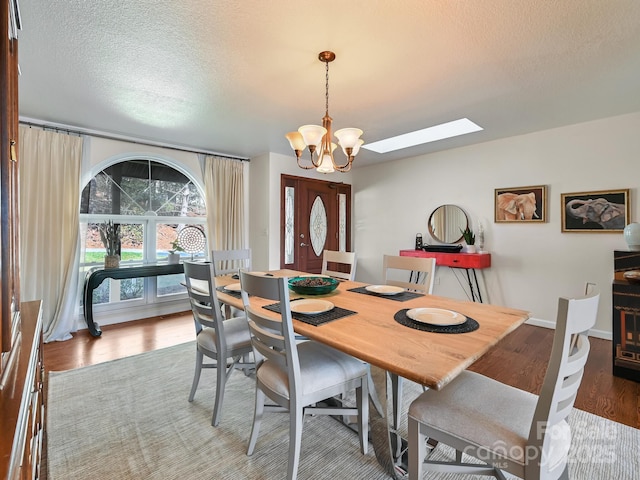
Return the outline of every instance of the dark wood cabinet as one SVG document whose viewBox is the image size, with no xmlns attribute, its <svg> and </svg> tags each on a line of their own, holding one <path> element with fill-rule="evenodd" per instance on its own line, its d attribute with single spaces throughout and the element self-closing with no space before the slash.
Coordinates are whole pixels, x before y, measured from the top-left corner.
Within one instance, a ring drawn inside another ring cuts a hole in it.
<svg viewBox="0 0 640 480">
<path fill-rule="evenodd" d="M 0 392 L 0 424 L 2 428 L 0 439 L 0 478 L 9 480 L 40 479 L 46 478 L 46 472 L 42 464 L 42 454 L 45 443 L 45 399 L 46 389 L 42 345 L 42 322 L 40 301 L 23 303 L 21 310 L 20 330 L 12 350 L 8 366 L 2 379 L 2 388 Z"/>
<path fill-rule="evenodd" d="M 614 251 L 614 279 L 612 287 L 612 335 L 613 375 L 640 382 L 640 283 L 630 282 L 624 277 L 624 272 L 640 270 L 640 252 L 622 251 Z"/>
<path fill-rule="evenodd" d="M 0 345 L 2 354 L 0 364 L 0 374 L 4 371 L 19 329 L 20 283 L 19 266 L 19 212 L 18 203 L 19 197 L 18 186 L 19 180 L 18 163 L 18 50 L 17 29 L 19 25 L 17 0 L 0 0 L 0 265 L 1 269 L 0 288 Z"/>
<path fill-rule="evenodd" d="M 0 0 L 0 273 L 0 475 L 2 479 L 17 480 L 46 478 L 46 469 L 42 465 L 42 454 L 45 443 L 45 404 L 46 386 L 42 353 L 43 331 L 40 302 L 30 302 L 20 305 L 19 238 L 19 183 L 18 118 L 18 40 L 17 35 L 21 22 L 19 16 L 18 0 Z"/>
</svg>

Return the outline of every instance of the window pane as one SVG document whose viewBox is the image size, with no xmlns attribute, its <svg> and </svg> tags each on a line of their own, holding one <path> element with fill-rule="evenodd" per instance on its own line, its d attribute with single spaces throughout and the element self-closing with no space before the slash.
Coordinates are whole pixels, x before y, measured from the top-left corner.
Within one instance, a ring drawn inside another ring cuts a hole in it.
<svg viewBox="0 0 640 480">
<path fill-rule="evenodd" d="M 138 223 L 120 223 L 121 240 L 120 251 L 121 261 L 142 261 L 144 257 L 143 243 L 144 233 L 143 225 Z M 84 256 L 83 263 L 103 263 L 106 252 L 99 233 L 99 223 L 88 223 L 85 232 L 84 247 Z"/>
<path fill-rule="evenodd" d="M 204 201 L 194 184 L 182 173 L 167 165 L 147 160 L 140 159 L 122 162 L 106 168 L 92 179 L 82 192 L 81 213 L 100 214 L 182 216 L 205 216 L 205 208 Z"/>
<path fill-rule="evenodd" d="M 294 204 L 295 196 L 295 188 L 290 186 L 285 188 L 285 264 L 294 264 L 294 259 L 295 225 L 294 218 L 295 202 Z"/>
<path fill-rule="evenodd" d="M 134 278 L 132 279 L 124 279 L 120 280 L 120 300 L 122 301 L 126 300 L 139 299 L 143 298 L 144 292 L 144 278 Z M 112 282 L 116 282 L 113 279 Z"/>
<path fill-rule="evenodd" d="M 180 283 L 185 281 L 184 274 L 177 274 L 175 275 L 166 275 L 157 277 L 157 294 L 159 297 L 176 294 L 186 293 L 186 288 Z"/>
</svg>

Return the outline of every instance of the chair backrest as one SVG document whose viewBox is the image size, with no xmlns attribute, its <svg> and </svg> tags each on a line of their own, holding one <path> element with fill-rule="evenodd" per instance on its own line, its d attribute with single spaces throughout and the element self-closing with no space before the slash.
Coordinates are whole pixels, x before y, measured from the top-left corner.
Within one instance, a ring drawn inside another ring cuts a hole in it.
<svg viewBox="0 0 640 480">
<path fill-rule="evenodd" d="M 399 256 L 384 255 L 383 260 L 383 276 L 385 284 L 401 287 L 411 291 L 427 294 L 431 294 L 433 290 L 435 267 L 435 258 L 430 258 Z"/>
<path fill-rule="evenodd" d="M 322 269 L 321 273 L 332 277 L 355 281 L 356 265 L 356 252 L 345 252 L 328 250 L 324 250 L 323 255 Z M 340 268 L 336 264 L 347 266 L 349 271 L 347 272 L 336 270 L 336 268 Z"/>
<path fill-rule="evenodd" d="M 267 359 L 274 362 L 287 369 L 290 393 L 289 398 L 293 397 L 300 384 L 300 368 L 291 314 L 287 278 L 266 276 L 240 271 L 241 295 L 251 334 L 251 339 L 254 350 L 264 357 L 258 364 Z M 252 305 L 249 297 L 272 300 L 280 303 L 280 313 L 277 319 L 265 309 L 259 306 Z M 282 401 L 288 401 L 284 397 Z"/>
<path fill-rule="evenodd" d="M 232 274 L 237 274 L 239 269 L 251 270 L 251 249 L 237 249 L 235 250 L 212 250 L 211 261 L 213 265 L 215 276 L 227 275 Z"/>
<path fill-rule="evenodd" d="M 216 292 L 212 264 L 209 262 L 199 262 L 183 261 L 184 269 L 185 281 L 193 314 L 196 330 L 196 334 L 200 332 L 203 326 L 214 328 L 219 332 L 223 331 L 222 326 L 223 319 L 219 303 Z M 216 335 L 216 343 L 221 342 L 221 335 Z M 219 350 L 221 345 L 216 345 Z"/>
<path fill-rule="evenodd" d="M 565 468 L 570 442 L 569 426 L 564 421 L 572 410 L 590 348 L 588 332 L 596 322 L 599 300 L 599 293 L 593 293 L 589 296 L 576 299 L 559 298 L 556 327 L 550 360 L 537 404 L 530 430 L 528 444 L 537 448 L 530 450 L 542 452 L 541 461 L 531 461 L 527 463 L 526 478 L 547 478 L 547 472 L 562 472 Z M 554 474 L 550 478 L 557 478 Z"/>
</svg>

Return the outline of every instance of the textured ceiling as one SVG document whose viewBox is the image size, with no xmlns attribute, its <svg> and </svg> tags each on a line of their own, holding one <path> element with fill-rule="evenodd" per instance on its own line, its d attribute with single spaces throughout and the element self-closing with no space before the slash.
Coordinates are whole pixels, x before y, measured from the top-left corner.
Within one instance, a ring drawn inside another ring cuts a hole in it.
<svg viewBox="0 0 640 480">
<path fill-rule="evenodd" d="M 335 129 L 352 126 L 363 128 L 365 143 L 467 116 L 485 131 L 382 155 L 361 149 L 355 167 L 640 110 L 640 2 L 633 0 L 326 0 L 322 2 L 306 0 L 166 0 L 20 0 L 23 28 L 19 36 L 20 90 L 20 117 L 35 119 L 250 158 L 268 152 L 292 154 L 284 134 L 303 124 L 320 123 L 324 112 L 324 64 L 317 60 L 318 52 L 331 49 L 338 56 L 330 67 L 330 111 Z"/>
</svg>

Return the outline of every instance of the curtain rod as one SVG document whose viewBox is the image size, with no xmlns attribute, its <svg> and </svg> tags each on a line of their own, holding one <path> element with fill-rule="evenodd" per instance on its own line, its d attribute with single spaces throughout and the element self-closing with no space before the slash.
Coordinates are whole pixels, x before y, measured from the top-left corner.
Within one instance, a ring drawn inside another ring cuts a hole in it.
<svg viewBox="0 0 640 480">
<path fill-rule="evenodd" d="M 35 119 L 23 117 L 19 117 L 19 123 L 31 127 L 37 127 L 56 131 L 65 132 L 69 134 L 84 135 L 88 135 L 99 138 L 122 141 L 141 145 L 165 148 L 184 152 L 209 155 L 213 155 L 236 160 L 247 161 L 251 161 L 245 157 L 239 157 L 206 150 L 202 150 L 167 144 L 160 142 L 155 142 L 122 135 L 114 134 L 78 127 L 50 122 L 46 122 Z"/>
</svg>

